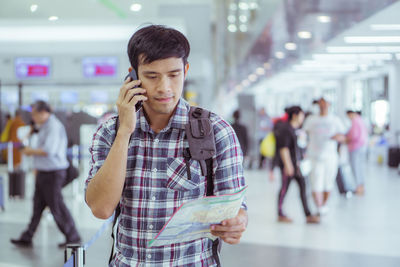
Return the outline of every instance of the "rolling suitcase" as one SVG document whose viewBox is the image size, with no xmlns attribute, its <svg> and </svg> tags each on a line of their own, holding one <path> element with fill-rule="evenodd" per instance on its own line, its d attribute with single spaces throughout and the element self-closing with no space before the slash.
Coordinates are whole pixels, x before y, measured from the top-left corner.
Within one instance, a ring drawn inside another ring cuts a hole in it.
<svg viewBox="0 0 400 267">
<path fill-rule="evenodd" d="M 5 196 L 4 189 L 5 191 L 4 184 L 3 176 L 0 176 L 0 210 L 4 210 L 5 208 Z"/>
<path fill-rule="evenodd" d="M 400 162 L 400 147 L 390 147 L 388 151 L 388 163 L 389 167 L 397 168 L 399 166 Z"/>
<path fill-rule="evenodd" d="M 9 196 L 11 197 L 15 197 L 24 198 L 25 194 L 25 172 L 21 170 L 16 170 L 18 171 L 9 172 Z"/>
</svg>

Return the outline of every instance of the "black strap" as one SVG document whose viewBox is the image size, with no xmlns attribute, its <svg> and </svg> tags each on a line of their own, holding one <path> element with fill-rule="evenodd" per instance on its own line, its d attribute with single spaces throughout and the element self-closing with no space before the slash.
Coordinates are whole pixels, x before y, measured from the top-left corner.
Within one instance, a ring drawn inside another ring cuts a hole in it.
<svg viewBox="0 0 400 267">
<path fill-rule="evenodd" d="M 115 212 L 113 222 L 111 234 L 112 240 L 113 241 L 112 245 L 111 252 L 109 260 L 109 264 L 110 264 L 113 258 L 114 252 L 114 248 L 115 238 L 116 238 L 114 234 L 114 229 L 121 211 L 120 205 L 118 204 L 115 210 Z M 116 233 L 118 232 L 118 228 L 117 226 Z"/>
</svg>

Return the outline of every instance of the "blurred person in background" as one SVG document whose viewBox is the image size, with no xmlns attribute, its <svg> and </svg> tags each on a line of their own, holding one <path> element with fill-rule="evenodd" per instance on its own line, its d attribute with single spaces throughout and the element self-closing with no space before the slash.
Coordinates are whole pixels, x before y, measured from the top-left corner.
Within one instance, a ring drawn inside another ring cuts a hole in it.
<svg viewBox="0 0 400 267">
<path fill-rule="evenodd" d="M 20 149 L 21 145 L 20 143 L 21 141 L 19 138 L 17 133 L 19 128 L 25 126 L 25 123 L 21 117 L 21 110 L 16 110 L 14 118 L 12 119 L 9 131 L 9 142 L 13 142 L 14 143 L 13 152 L 13 164 L 14 168 L 18 169 L 20 167 L 22 156 Z"/>
<path fill-rule="evenodd" d="M 274 132 L 276 140 L 276 154 L 281 172 L 282 182 L 281 188 L 278 197 L 278 221 L 288 223 L 293 222 L 290 218 L 286 216 L 283 210 L 283 203 L 291 182 L 294 179 L 298 183 L 299 187 L 300 196 L 307 223 L 319 223 L 320 221 L 319 217 L 312 215 L 309 209 L 307 201 L 305 180 L 299 167 L 300 157 L 300 150 L 297 144 L 297 140 L 296 129 L 300 128 L 304 119 L 304 113 L 300 106 L 292 106 L 285 110 L 288 117 L 288 121 L 278 121 L 274 128 Z"/>
<path fill-rule="evenodd" d="M 315 115 L 311 115 L 305 120 L 303 128 L 307 132 L 309 139 L 306 155 L 311 164 L 310 180 L 312 187 L 312 192 L 313 198 L 319 213 L 324 214 L 328 212 L 327 202 L 334 185 L 338 170 L 339 162 L 339 157 L 337 149 L 338 142 L 345 142 L 346 138 L 344 134 L 345 128 L 341 120 L 335 115 L 329 113 L 330 102 L 323 98 L 317 100 L 319 108 L 319 114 Z"/>
<path fill-rule="evenodd" d="M 5 116 L 6 120 L 6 123 L 4 129 L 2 130 L 0 139 L 1 143 L 5 143 L 9 141 L 10 127 L 11 127 L 12 119 L 11 115 L 8 112 Z M 3 149 L 1 152 L 2 160 L 5 162 L 7 162 L 7 149 Z"/>
<path fill-rule="evenodd" d="M 247 153 L 248 147 L 248 137 L 247 130 L 246 126 L 240 123 L 240 112 L 241 111 L 238 110 L 234 111 L 233 116 L 234 121 L 231 125 L 235 132 L 237 136 L 243 153 L 244 161 L 245 161 Z"/>
<path fill-rule="evenodd" d="M 66 170 L 69 165 L 67 158 L 67 135 L 64 127 L 52 112 L 50 106 L 45 101 L 38 101 L 32 105 L 32 118 L 38 130 L 37 143 L 37 148 L 25 147 L 20 151 L 27 156 L 33 156 L 34 162 L 34 167 L 37 171 L 36 176 L 35 189 L 33 201 L 33 214 L 30 222 L 27 228 L 18 239 L 11 239 L 12 243 L 19 246 L 32 246 L 32 239 L 40 221 L 44 208 L 49 207 L 51 212 L 58 227 L 65 236 L 66 242 L 60 243 L 58 247 L 63 247 L 68 243 L 79 243 L 81 239 L 71 215 L 64 202 L 61 191 L 63 183 L 66 178 Z"/>
<path fill-rule="evenodd" d="M 362 118 L 358 112 L 352 111 L 347 111 L 347 115 L 351 121 L 351 127 L 346 136 L 346 142 L 348 146 L 349 153 L 350 159 L 350 163 L 353 173 L 355 180 L 356 186 L 355 193 L 358 195 L 363 195 L 365 190 L 364 183 L 365 174 L 364 171 L 368 138 L 368 131 L 366 126 Z"/>
<path fill-rule="evenodd" d="M 273 124 L 272 120 L 265 110 L 265 108 L 260 108 L 258 112 L 258 122 L 257 137 L 259 141 L 260 145 L 262 141 L 266 136 L 267 134 L 273 130 Z M 261 169 L 265 166 L 266 157 L 260 153 L 259 158 L 259 169 Z"/>
</svg>

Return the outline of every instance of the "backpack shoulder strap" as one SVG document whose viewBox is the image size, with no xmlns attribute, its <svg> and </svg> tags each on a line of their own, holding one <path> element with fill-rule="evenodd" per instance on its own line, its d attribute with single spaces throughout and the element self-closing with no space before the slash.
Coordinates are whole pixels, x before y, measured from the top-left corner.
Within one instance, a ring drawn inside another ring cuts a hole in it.
<svg viewBox="0 0 400 267">
<path fill-rule="evenodd" d="M 186 135 L 189 145 L 189 151 L 184 151 L 185 158 L 191 158 L 194 160 L 198 160 L 200 163 L 203 175 L 205 175 L 207 179 L 207 191 L 206 195 L 209 196 L 213 195 L 214 188 L 213 175 L 213 162 L 212 157 L 216 155 L 215 139 L 212 124 L 210 118 L 210 111 L 197 107 L 191 106 L 189 113 L 189 119 L 188 123 L 185 127 Z"/>
</svg>

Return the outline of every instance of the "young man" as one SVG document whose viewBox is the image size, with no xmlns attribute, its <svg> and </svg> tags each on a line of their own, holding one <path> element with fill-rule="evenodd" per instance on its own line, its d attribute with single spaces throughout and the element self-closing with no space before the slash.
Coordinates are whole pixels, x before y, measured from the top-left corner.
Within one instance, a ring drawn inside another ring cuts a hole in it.
<svg viewBox="0 0 400 267">
<path fill-rule="evenodd" d="M 295 131 L 297 129 L 302 125 L 304 118 L 304 113 L 299 106 L 293 106 L 285 110 L 288 116 L 288 122 L 283 121 L 277 122 L 274 129 L 274 134 L 276 138 L 276 153 L 282 176 L 282 184 L 278 199 L 278 221 L 289 223 L 293 221 L 283 213 L 283 202 L 291 182 L 294 178 L 299 185 L 300 195 L 307 223 L 319 223 L 319 217 L 311 215 L 307 202 L 305 180 L 300 171 L 299 165 L 300 155 L 300 151 L 297 142 L 297 137 Z"/>
<path fill-rule="evenodd" d="M 195 199 L 204 197 L 206 190 L 206 177 L 202 176 L 199 162 L 194 160 L 189 161 L 191 180 L 187 176 L 186 163 L 182 152 L 189 146 L 185 136 L 185 126 L 188 122 L 189 105 L 181 98 L 184 82 L 189 66 L 187 60 L 190 50 L 189 43 L 182 33 L 163 26 L 153 25 L 138 30 L 131 38 L 128 45 L 128 54 L 132 69 L 136 70 L 139 80 L 127 79 L 121 87 L 117 102 L 120 125 L 116 133 L 116 117 L 112 118 L 99 127 L 93 138 L 93 143 L 90 149 L 92 157 L 91 167 L 87 181 L 86 200 L 94 215 L 99 218 L 106 219 L 112 215 L 117 205 L 121 206 L 121 211 L 116 240 L 116 251 L 110 266 L 216 266 L 219 259 L 213 251 L 213 242 L 206 238 L 159 247 L 147 247 L 148 242 L 157 235 L 164 225 L 182 203 Z M 213 159 L 214 177 L 214 194 L 218 195 L 236 192 L 245 186 L 242 168 L 242 156 L 239 143 L 233 129 L 225 121 L 215 114 L 211 113 L 211 119 L 215 137 L 216 153 Z M 219 224 L 211 226 L 211 233 L 229 244 L 238 244 L 247 224 L 247 211 L 244 203 L 236 217 L 223 221 Z M 139 101 L 143 101 L 143 108 L 137 112 L 134 105 Z"/>
<path fill-rule="evenodd" d="M 73 218 L 64 202 L 61 190 L 66 178 L 66 170 L 69 165 L 67 158 L 67 135 L 64 127 L 52 112 L 50 106 L 45 101 L 38 101 L 32 105 L 32 119 L 39 130 L 37 140 L 38 148 L 25 147 L 20 151 L 27 156 L 33 156 L 34 162 L 34 167 L 37 171 L 34 196 L 33 201 L 33 214 L 30 222 L 27 228 L 21 235 L 19 239 L 11 239 L 12 243 L 19 246 L 32 246 L 32 240 L 35 232 L 39 224 L 43 210 L 48 206 L 59 229 L 66 236 L 66 242 L 59 244 L 59 247 L 64 247 L 68 243 L 79 243 L 81 239 L 74 222 Z"/>
<path fill-rule="evenodd" d="M 344 137 L 345 128 L 340 119 L 336 116 L 329 113 L 329 109 L 330 103 L 322 97 L 317 102 L 320 110 L 318 115 L 313 115 L 308 117 L 304 124 L 304 129 L 307 133 L 309 137 L 309 141 L 307 149 L 307 156 L 311 161 L 311 168 L 310 179 L 312 187 L 312 192 L 314 200 L 320 214 L 325 214 L 328 210 L 327 203 L 337 175 L 339 160 L 337 148 L 338 143 L 345 142 L 345 135 Z"/>
</svg>

